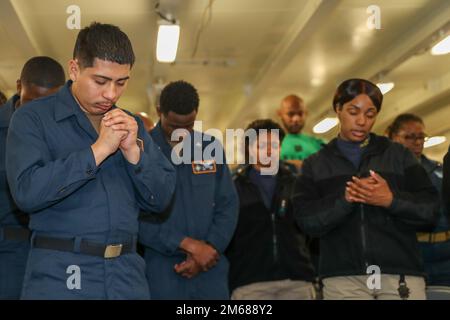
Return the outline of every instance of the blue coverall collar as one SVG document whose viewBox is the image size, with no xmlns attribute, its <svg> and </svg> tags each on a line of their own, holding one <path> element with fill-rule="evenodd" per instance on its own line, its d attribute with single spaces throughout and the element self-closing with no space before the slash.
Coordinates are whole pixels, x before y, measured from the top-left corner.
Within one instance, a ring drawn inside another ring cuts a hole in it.
<svg viewBox="0 0 450 320">
<path fill-rule="evenodd" d="M 172 151 L 172 147 L 167 140 L 163 131 L 160 120 L 152 130 L 151 133 L 154 140 L 161 148 L 166 157 L 170 159 Z M 201 144 L 199 147 L 203 148 L 203 143 L 202 139 L 203 135 L 200 131 L 195 131 L 190 133 L 190 140 L 191 155 L 194 156 L 194 149 L 198 143 L 197 141 L 200 140 Z"/>
<path fill-rule="evenodd" d="M 70 90 L 71 86 L 73 82 L 70 79 L 56 94 L 61 102 L 65 105 L 55 108 L 55 120 L 58 122 L 80 112 L 82 112 Z"/>
<path fill-rule="evenodd" d="M 66 83 L 56 94 L 60 100 L 65 106 L 65 107 L 60 106 L 55 109 L 55 120 L 58 122 L 71 116 L 79 114 L 84 114 L 78 103 L 73 95 L 71 91 L 71 88 L 73 81 L 69 79 Z M 118 107 L 113 105 L 112 110 Z"/>
<path fill-rule="evenodd" d="M 159 120 L 157 124 L 152 130 L 151 133 L 152 133 L 152 137 L 154 140 L 161 148 L 166 157 L 170 158 L 172 148 L 166 139 L 163 131 L 161 126 L 161 122 Z"/>
</svg>

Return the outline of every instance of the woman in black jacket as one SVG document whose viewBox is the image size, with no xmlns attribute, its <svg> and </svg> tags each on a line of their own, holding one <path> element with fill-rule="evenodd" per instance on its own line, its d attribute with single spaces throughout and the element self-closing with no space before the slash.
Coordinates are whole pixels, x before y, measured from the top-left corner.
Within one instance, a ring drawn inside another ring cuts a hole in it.
<svg viewBox="0 0 450 320">
<path fill-rule="evenodd" d="M 279 299 L 288 300 L 305 300 L 314 299 L 315 293 L 313 285 L 314 273 L 304 235 L 299 229 L 294 219 L 291 199 L 295 185 L 296 175 L 285 163 L 279 161 L 280 145 L 284 135 L 283 131 L 278 124 L 269 119 L 253 121 L 247 128 L 247 132 L 255 129 L 255 135 L 249 139 L 248 152 L 254 159 L 250 164 L 239 167 L 234 175 L 234 180 L 240 203 L 239 218 L 235 233 L 226 252 L 230 262 L 229 282 L 232 299 L 241 300 L 275 300 Z M 261 154 L 270 158 L 270 162 L 260 161 Z M 273 134 L 273 130 L 280 133 L 276 136 Z M 265 171 L 271 166 L 275 169 Z"/>
<path fill-rule="evenodd" d="M 340 134 L 320 151 L 306 160 L 303 166 L 303 173 L 298 183 L 294 202 L 297 221 L 305 232 L 320 238 L 320 251 L 319 274 L 324 284 L 324 299 L 425 299 L 425 287 L 423 265 L 416 238 L 416 229 L 434 224 L 437 212 L 438 195 L 424 169 L 409 150 L 380 136 L 370 133 L 382 105 L 383 95 L 374 83 L 361 79 L 350 79 L 339 85 L 333 100 L 333 106 L 340 123 Z"/>
</svg>

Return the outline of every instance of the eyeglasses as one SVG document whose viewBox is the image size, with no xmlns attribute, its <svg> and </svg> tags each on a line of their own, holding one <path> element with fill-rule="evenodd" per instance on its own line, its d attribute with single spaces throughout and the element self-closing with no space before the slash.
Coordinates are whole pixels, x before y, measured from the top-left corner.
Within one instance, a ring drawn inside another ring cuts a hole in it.
<svg viewBox="0 0 450 320">
<path fill-rule="evenodd" d="M 420 135 L 412 134 L 409 134 L 401 136 L 406 140 L 413 142 L 418 141 L 426 141 L 428 137 L 426 134 L 418 134 Z"/>
</svg>

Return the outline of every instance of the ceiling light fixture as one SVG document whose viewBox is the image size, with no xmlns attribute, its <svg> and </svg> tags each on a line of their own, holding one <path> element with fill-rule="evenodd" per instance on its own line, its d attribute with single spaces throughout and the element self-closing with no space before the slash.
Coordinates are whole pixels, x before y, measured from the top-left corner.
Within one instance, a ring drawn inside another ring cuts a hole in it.
<svg viewBox="0 0 450 320">
<path fill-rule="evenodd" d="M 317 134 L 321 134 L 325 133 L 329 131 L 333 128 L 338 124 L 338 119 L 334 117 L 332 118 L 326 118 L 324 119 L 314 126 L 313 131 L 313 132 Z"/>
<path fill-rule="evenodd" d="M 156 57 L 159 62 L 166 63 L 170 63 L 174 62 L 176 58 L 179 40 L 180 32 L 180 26 L 177 24 L 168 24 L 164 21 L 160 21 L 158 31 L 157 42 Z"/>
<path fill-rule="evenodd" d="M 386 83 L 377 83 L 378 88 L 379 88 L 384 96 L 386 94 L 390 91 L 395 87 L 395 84 L 393 82 L 390 82 Z"/>
<path fill-rule="evenodd" d="M 155 6 L 155 12 L 161 18 L 158 22 L 158 30 L 156 52 L 156 57 L 158 62 L 165 63 L 173 63 L 176 58 L 179 40 L 180 32 L 180 27 L 178 22 L 171 13 L 165 14 L 160 10 L 160 3 L 158 0 Z"/>
<path fill-rule="evenodd" d="M 450 53 L 450 35 L 448 35 L 448 36 L 435 45 L 431 50 L 431 54 L 436 56 L 437 55 L 444 55 Z"/>
<path fill-rule="evenodd" d="M 430 148 L 439 145 L 443 143 L 447 140 L 445 136 L 435 136 L 427 138 L 424 144 L 424 148 Z"/>
</svg>

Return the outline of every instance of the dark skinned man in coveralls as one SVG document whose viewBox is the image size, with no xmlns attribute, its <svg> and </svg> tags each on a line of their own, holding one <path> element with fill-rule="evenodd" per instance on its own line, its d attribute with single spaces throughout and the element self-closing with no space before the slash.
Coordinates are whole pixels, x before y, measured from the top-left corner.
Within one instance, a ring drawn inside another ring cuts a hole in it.
<svg viewBox="0 0 450 320">
<path fill-rule="evenodd" d="M 229 299 L 228 280 L 228 260 L 223 254 L 235 230 L 238 211 L 238 200 L 234 185 L 224 155 L 222 164 L 218 159 L 223 153 L 223 147 L 217 148 L 215 154 L 205 151 L 216 142 L 213 138 L 193 129 L 198 110 L 199 100 L 196 90 L 192 85 L 184 81 L 176 81 L 167 85 L 161 93 L 159 113 L 160 121 L 151 132 L 151 136 L 160 147 L 167 158 L 178 163 L 176 153 L 178 142 L 171 141 L 172 133 L 177 129 L 184 129 L 185 137 L 179 145 L 183 146 L 182 150 L 184 161 L 178 164 L 174 163 L 177 173 L 177 184 L 175 194 L 166 217 L 161 223 L 142 220 L 140 227 L 139 238 L 145 249 L 145 259 L 147 266 L 147 275 L 152 299 Z M 195 159 L 196 150 L 204 156 L 203 160 Z"/>
<path fill-rule="evenodd" d="M 16 300 L 20 298 L 27 259 L 29 251 L 29 244 L 30 232 L 28 228 L 29 216 L 18 209 L 11 196 L 6 177 L 5 165 L 7 132 L 12 115 L 19 108 L 32 100 L 52 94 L 59 90 L 65 83 L 65 76 L 63 67 L 51 57 L 39 56 L 28 60 L 22 69 L 20 77 L 17 81 L 17 92 L 0 110 L 0 299 L 9 299 Z"/>
</svg>

